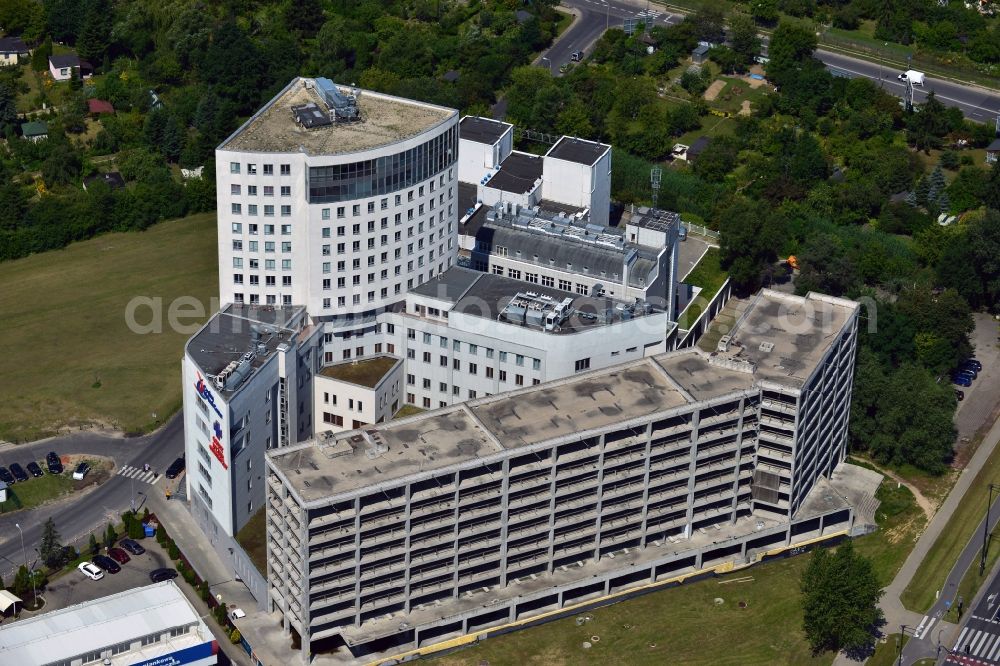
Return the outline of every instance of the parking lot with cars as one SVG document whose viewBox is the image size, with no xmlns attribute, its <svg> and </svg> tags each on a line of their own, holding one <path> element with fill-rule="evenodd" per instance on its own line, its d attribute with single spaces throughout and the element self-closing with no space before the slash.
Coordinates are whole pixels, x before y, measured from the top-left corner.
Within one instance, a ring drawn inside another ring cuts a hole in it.
<svg viewBox="0 0 1000 666">
<path fill-rule="evenodd" d="M 45 611 L 50 611 L 102 597 L 133 588 L 147 585 L 178 576 L 169 558 L 153 537 L 134 541 L 122 538 L 111 551 L 103 547 L 99 555 L 83 562 L 74 570 L 68 571 L 49 583 L 43 595 L 46 601 Z"/>
<path fill-rule="evenodd" d="M 998 416 L 1000 389 L 1000 323 L 992 316 L 986 313 L 974 313 L 975 329 L 970 337 L 974 350 L 972 356 L 980 362 L 982 366 L 968 387 L 953 384 L 952 388 L 964 392 L 963 399 L 959 402 L 955 420 L 959 436 L 959 450 L 963 443 L 973 440 L 985 424 L 992 424 Z"/>
</svg>

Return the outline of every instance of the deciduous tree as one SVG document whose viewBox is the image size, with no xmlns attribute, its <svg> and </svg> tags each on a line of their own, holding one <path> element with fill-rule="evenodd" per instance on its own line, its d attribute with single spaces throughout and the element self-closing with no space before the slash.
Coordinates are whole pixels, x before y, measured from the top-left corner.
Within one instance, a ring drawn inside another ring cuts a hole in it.
<svg viewBox="0 0 1000 666">
<path fill-rule="evenodd" d="M 883 593 L 871 561 L 855 551 L 851 541 L 845 541 L 833 552 L 822 547 L 814 552 L 801 580 L 803 624 L 807 636 L 814 651 L 861 650 L 873 644 L 875 629 L 882 618 L 882 613 L 877 604 Z"/>
</svg>

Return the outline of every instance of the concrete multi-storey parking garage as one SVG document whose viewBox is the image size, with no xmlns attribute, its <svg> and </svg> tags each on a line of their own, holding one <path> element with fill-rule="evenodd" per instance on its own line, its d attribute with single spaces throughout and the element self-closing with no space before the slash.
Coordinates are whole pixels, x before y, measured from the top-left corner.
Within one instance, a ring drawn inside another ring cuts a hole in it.
<svg viewBox="0 0 1000 666">
<path fill-rule="evenodd" d="M 754 562 L 776 548 L 850 532 L 865 494 L 849 481 L 853 468 L 843 463 L 856 341 L 857 303 L 815 294 L 802 298 L 767 290 L 760 293 L 716 351 L 686 350 L 656 356 L 355 431 L 332 434 L 267 454 L 267 511 L 269 605 L 278 622 L 301 636 L 304 655 L 343 643 L 356 654 L 405 649 L 515 621 L 624 590 L 728 564 Z"/>
</svg>

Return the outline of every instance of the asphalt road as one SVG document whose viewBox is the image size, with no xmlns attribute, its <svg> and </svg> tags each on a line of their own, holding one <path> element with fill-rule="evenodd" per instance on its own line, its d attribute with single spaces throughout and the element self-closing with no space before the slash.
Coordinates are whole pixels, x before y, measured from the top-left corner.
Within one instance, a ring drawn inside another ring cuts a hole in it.
<svg viewBox="0 0 1000 666">
<path fill-rule="evenodd" d="M 973 612 L 969 614 L 958 635 L 951 646 L 945 664 L 997 664 L 1000 660 L 1000 596 L 1000 574 L 996 574 L 989 582 L 987 588 Z M 950 646 L 944 645 L 942 651 Z"/>
<path fill-rule="evenodd" d="M 537 61 L 540 66 L 549 67 L 553 75 L 558 75 L 560 66 L 570 63 L 572 53 L 579 50 L 589 53 L 593 45 L 608 27 L 623 28 L 625 18 L 641 18 L 646 16 L 646 3 L 635 5 L 620 1 L 590 0 L 562 0 L 562 6 L 576 10 L 578 16 L 573 23 L 548 50 Z M 664 26 L 681 21 L 684 17 L 665 12 L 662 7 L 652 4 L 648 6 L 653 24 Z"/>
<path fill-rule="evenodd" d="M 549 67 L 553 74 L 558 75 L 560 66 L 570 62 L 572 52 L 579 50 L 589 53 L 593 45 L 608 27 L 622 27 L 626 18 L 644 18 L 648 10 L 654 24 L 668 25 L 680 22 L 684 16 L 667 12 L 661 6 L 642 0 L 562 0 L 562 6 L 575 10 L 577 17 L 572 26 L 564 32 L 551 48 L 536 61 L 541 66 Z M 916 88 L 914 101 L 918 104 L 925 101 L 927 94 L 933 90 L 942 103 L 960 108 L 968 118 L 982 122 L 993 122 L 1000 109 L 1000 91 L 926 77 L 925 86 Z M 854 77 L 865 77 L 882 82 L 883 88 L 901 98 L 905 87 L 896 80 L 897 70 L 883 68 L 878 64 L 818 49 L 816 56 L 832 70 Z"/>
<path fill-rule="evenodd" d="M 936 602 L 918 626 L 907 628 L 907 632 L 912 637 L 903 649 L 902 664 L 912 664 L 921 659 L 937 656 L 940 633 L 934 626 L 942 620 L 955 621 L 959 619 L 955 613 L 960 602 L 964 605 L 963 612 L 968 614 L 972 599 L 959 599 L 956 594 L 961 580 L 970 566 L 978 566 L 981 551 L 983 529 L 985 517 L 977 525 L 972 537 L 963 550 L 950 573 Z M 994 531 L 1000 521 L 1000 494 L 994 500 L 990 513 L 990 532 Z M 983 604 L 988 598 L 988 594 L 974 611 L 973 615 L 978 615 Z M 900 627 L 885 627 L 886 633 L 896 633 Z M 998 585 L 998 580 L 990 582 L 991 587 Z"/>
<path fill-rule="evenodd" d="M 924 86 L 914 86 L 914 104 L 923 104 L 931 90 L 944 105 L 961 108 L 966 117 L 981 122 L 994 122 L 996 117 L 1000 112 L 1000 92 L 972 85 L 956 83 L 927 76 Z M 901 98 L 906 87 L 896 79 L 900 70 L 883 68 L 877 63 L 873 63 L 821 50 L 815 54 L 830 69 L 845 72 L 852 77 L 862 76 L 878 82 L 881 74 L 882 87 L 889 92 Z"/>
<path fill-rule="evenodd" d="M 61 500 L 26 511 L 19 511 L 0 516 L 0 576 L 9 582 L 17 567 L 24 563 L 20 536 L 14 523 L 19 523 L 23 531 L 25 550 L 30 567 L 37 559 L 36 549 L 40 541 L 42 525 L 49 517 L 53 517 L 63 544 L 69 544 L 103 530 L 109 520 L 120 520 L 120 514 L 130 507 L 134 487 L 137 507 L 145 500 L 142 493 L 149 492 L 153 487 L 116 474 L 106 482 Z M 61 454 L 94 454 L 114 458 L 116 470 L 126 465 L 140 467 L 146 463 L 161 474 L 171 462 L 183 452 L 183 421 L 179 412 L 154 434 L 138 438 L 124 438 L 82 433 L 28 444 L 0 446 L 0 464 L 7 465 L 13 462 L 24 464 L 31 459 L 42 459 L 49 450 Z M 164 484 L 160 483 L 155 488 L 157 492 L 163 492 Z"/>
</svg>

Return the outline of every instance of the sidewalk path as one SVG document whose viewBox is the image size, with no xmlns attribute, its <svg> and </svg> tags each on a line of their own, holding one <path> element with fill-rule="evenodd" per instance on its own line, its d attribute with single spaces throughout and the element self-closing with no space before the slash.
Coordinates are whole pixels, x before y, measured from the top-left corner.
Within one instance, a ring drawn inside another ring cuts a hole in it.
<svg viewBox="0 0 1000 666">
<path fill-rule="evenodd" d="M 937 510 L 933 502 L 927 499 L 916 486 L 905 480 L 892 470 L 881 467 L 873 461 L 867 458 L 855 456 L 858 460 L 862 460 L 880 473 L 907 488 L 913 495 L 918 505 L 924 513 L 928 523 L 932 520 Z"/>
<path fill-rule="evenodd" d="M 905 609 L 899 597 L 909 584 L 921 563 L 946 526 L 968 490 L 972 482 L 988 459 L 1000 439 L 1000 420 L 996 420 L 966 468 L 961 472 L 958 480 L 916 544 L 892 582 L 886 588 L 880 605 L 886 618 L 885 632 L 890 633 L 898 632 L 899 626 L 918 627 L 925 616 Z M 948 590 L 956 590 L 969 564 L 969 552 L 974 557 L 978 549 L 976 541 L 983 530 L 981 521 L 966 548 L 960 556 L 948 577 L 941 597 L 929 614 L 933 616 L 946 601 L 951 601 Z M 993 503 L 991 516 L 994 526 L 1000 519 L 1000 496 Z M 846 666 L 857 663 L 839 653 L 833 664 L 840 666 Z M 917 649 L 915 645 L 906 652 Z"/>
<path fill-rule="evenodd" d="M 151 493 L 149 505 L 150 511 L 156 514 L 170 536 L 198 574 L 200 578 L 208 582 L 210 593 L 217 598 L 221 596 L 222 603 L 248 609 L 256 607 L 257 603 L 243 583 L 234 579 L 234 575 L 220 559 L 196 524 L 184 501 L 167 500 L 159 493 Z M 205 622 L 216 636 L 221 648 L 235 665 L 249 666 L 250 660 L 242 648 L 232 644 L 214 618 L 206 618 Z M 205 606 L 186 582 L 179 580 L 178 585 L 198 608 Z"/>
</svg>

